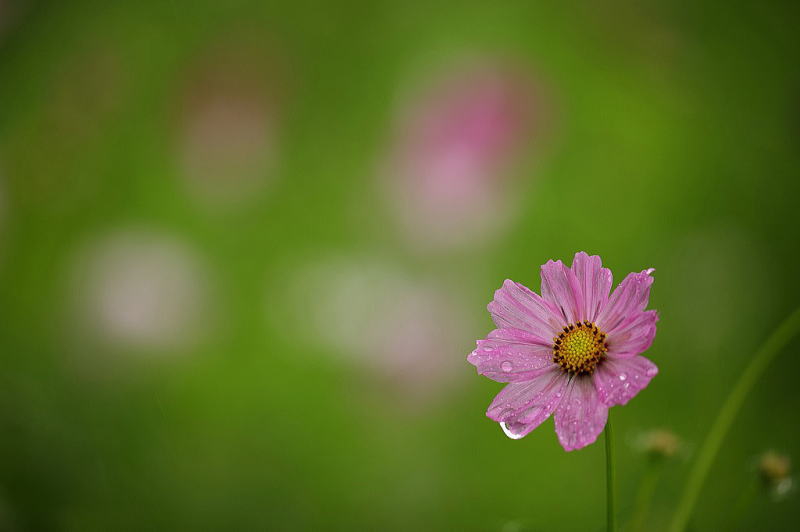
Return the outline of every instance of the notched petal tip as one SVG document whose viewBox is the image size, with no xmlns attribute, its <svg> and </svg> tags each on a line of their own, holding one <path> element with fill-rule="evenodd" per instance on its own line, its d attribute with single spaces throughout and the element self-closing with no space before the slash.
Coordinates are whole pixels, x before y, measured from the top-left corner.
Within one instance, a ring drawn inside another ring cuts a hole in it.
<svg viewBox="0 0 800 532">
<path fill-rule="evenodd" d="M 580 251 L 575 254 L 573 260 L 573 266 L 575 265 L 575 261 L 579 259 L 584 260 L 592 261 L 597 260 L 599 264 L 602 264 L 602 258 L 598 255 L 592 255 L 584 251 Z"/>
<path fill-rule="evenodd" d="M 560 260 L 556 260 L 550 259 L 540 267 L 540 274 L 544 275 L 546 273 L 551 271 L 560 272 L 568 267 Z"/>
<path fill-rule="evenodd" d="M 504 291 L 514 287 L 515 285 L 514 281 L 510 279 L 505 279 L 499 288 L 493 292 L 493 299 L 487 305 L 487 310 L 492 314 L 494 308 L 496 311 L 500 305 L 496 302 L 503 298 Z"/>
<path fill-rule="evenodd" d="M 540 270 L 543 270 L 555 267 L 560 268 L 566 267 L 560 259 L 555 260 L 551 259 L 550 258 L 547 262 L 540 267 Z"/>
<path fill-rule="evenodd" d="M 505 279 L 502 285 L 496 292 L 500 291 L 503 289 L 518 289 L 521 285 L 517 282 L 511 279 Z"/>
<path fill-rule="evenodd" d="M 611 271 L 607 268 L 603 268 L 600 256 L 596 255 L 590 255 L 582 251 L 575 254 L 571 270 L 577 280 L 577 289 L 581 294 L 577 299 L 580 303 L 580 319 L 588 320 L 594 323 L 598 314 L 608 299 L 613 277 Z"/>
</svg>

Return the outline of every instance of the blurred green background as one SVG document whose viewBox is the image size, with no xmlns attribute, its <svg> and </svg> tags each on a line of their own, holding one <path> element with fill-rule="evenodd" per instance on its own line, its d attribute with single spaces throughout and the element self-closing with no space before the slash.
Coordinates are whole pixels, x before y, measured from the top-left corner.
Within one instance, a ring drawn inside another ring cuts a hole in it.
<svg viewBox="0 0 800 532">
<path fill-rule="evenodd" d="M 502 4 L 467 2 L 22 1 L 0 0 L 0 530 L 602 530 L 605 517 L 603 443 L 565 454 L 549 421 L 522 441 L 510 441 L 483 412 L 502 385 L 477 376 L 464 357 L 493 326 L 484 307 L 506 277 L 539 290 L 538 266 L 550 258 L 569 260 L 578 249 L 600 254 L 619 282 L 629 271 L 657 268 L 650 307 L 660 310 L 659 332 L 649 355 L 661 373 L 632 403 L 612 411 L 618 438 L 620 516 L 627 530 L 650 463 L 636 442 L 651 428 L 671 429 L 684 443 L 662 472 L 643 530 L 662 530 L 669 520 L 699 447 L 732 384 L 768 333 L 797 305 L 800 149 L 800 35 L 797 3 L 549 2 Z M 779 501 L 762 490 L 753 464 L 768 448 L 799 457 L 797 339 L 757 383 L 716 460 L 691 523 L 694 530 L 795 530 L 800 512 L 792 490 Z"/>
</svg>

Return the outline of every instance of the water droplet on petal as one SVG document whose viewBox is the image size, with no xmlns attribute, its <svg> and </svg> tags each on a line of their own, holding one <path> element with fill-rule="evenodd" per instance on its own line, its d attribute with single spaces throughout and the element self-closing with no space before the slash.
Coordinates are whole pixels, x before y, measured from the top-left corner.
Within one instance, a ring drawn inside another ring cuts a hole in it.
<svg viewBox="0 0 800 532">
<path fill-rule="evenodd" d="M 620 381 L 625 381 L 627 378 L 627 374 L 623 373 L 618 376 L 618 377 Z"/>
<path fill-rule="evenodd" d="M 515 433 L 510 430 L 505 422 L 499 422 L 500 426 L 504 433 L 510 438 L 515 440 L 520 439 L 524 436 L 523 435 Z"/>
<path fill-rule="evenodd" d="M 505 372 L 509 372 L 513 369 L 513 365 L 512 362 L 508 361 L 504 361 L 501 365 L 501 369 Z"/>
</svg>

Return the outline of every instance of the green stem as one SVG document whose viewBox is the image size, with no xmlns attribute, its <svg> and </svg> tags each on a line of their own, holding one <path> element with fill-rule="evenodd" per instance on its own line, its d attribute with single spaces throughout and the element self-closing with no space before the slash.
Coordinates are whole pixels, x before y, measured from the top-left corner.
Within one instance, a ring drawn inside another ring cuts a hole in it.
<svg viewBox="0 0 800 532">
<path fill-rule="evenodd" d="M 758 484 L 755 478 L 750 480 L 750 481 L 744 489 L 742 489 L 737 501 L 733 507 L 728 524 L 725 530 L 741 530 L 745 528 L 741 526 L 743 523 L 744 517 L 758 491 Z"/>
<path fill-rule="evenodd" d="M 609 410 L 609 417 L 605 429 L 605 434 L 606 472 L 607 526 L 607 532 L 614 532 L 616 528 L 615 499 L 615 473 L 613 447 L 613 438 L 610 414 Z"/>
<path fill-rule="evenodd" d="M 723 405 L 699 453 L 694 467 L 691 472 L 669 530 L 673 532 L 684 532 L 706 477 L 720 446 L 745 398 L 767 366 L 797 332 L 800 327 L 800 308 L 798 308 L 783 321 L 762 346 L 751 360 Z"/>
<path fill-rule="evenodd" d="M 651 459 L 640 485 L 635 508 L 631 522 L 630 530 L 634 532 L 645 530 L 646 521 L 659 478 L 662 470 L 663 458 Z"/>
</svg>

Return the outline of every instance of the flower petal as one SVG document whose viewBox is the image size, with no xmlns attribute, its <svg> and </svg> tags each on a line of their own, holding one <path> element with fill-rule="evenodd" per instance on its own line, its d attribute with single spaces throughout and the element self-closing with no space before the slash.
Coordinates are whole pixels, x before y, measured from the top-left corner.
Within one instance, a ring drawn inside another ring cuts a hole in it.
<svg viewBox="0 0 800 532">
<path fill-rule="evenodd" d="M 608 332 L 608 354 L 610 358 L 630 358 L 640 354 L 650 348 L 656 333 L 656 324 L 658 320 L 658 313 L 654 310 L 638 313 Z"/>
<path fill-rule="evenodd" d="M 566 451 L 570 451 L 582 448 L 594 442 L 603 430 L 607 421 L 608 407 L 600 401 L 596 390 L 590 377 L 586 376 L 572 378 L 555 413 L 555 429 L 560 443 Z"/>
<path fill-rule="evenodd" d="M 550 260 L 541 267 L 541 289 L 543 298 L 557 308 L 567 324 L 574 323 L 583 319 L 583 297 L 578 280 L 573 271 L 565 266 L 561 261 L 554 261 Z"/>
<path fill-rule="evenodd" d="M 487 416 L 491 419 L 500 422 L 505 434 L 514 439 L 519 439 L 526 435 L 548 418 L 555 409 L 560 401 L 567 383 L 566 374 L 553 364 L 553 368 L 529 381 L 510 383 L 497 395 L 487 410 Z"/>
<path fill-rule="evenodd" d="M 494 299 L 487 307 L 496 325 L 500 328 L 509 327 L 526 331 L 545 339 L 549 339 L 555 336 L 555 331 L 560 330 L 564 325 L 557 309 L 538 295 L 523 285 L 507 279 L 501 288 L 495 292 Z"/>
<path fill-rule="evenodd" d="M 599 399 L 607 406 L 624 405 L 640 391 L 646 387 L 654 376 L 658 373 L 658 368 L 647 358 L 640 356 L 628 359 L 608 359 L 602 362 L 592 376 Z"/>
<path fill-rule="evenodd" d="M 580 252 L 575 255 L 571 268 L 577 278 L 583 297 L 582 319 L 594 322 L 600 311 L 607 302 L 612 284 L 612 272 L 607 268 L 602 268 L 602 263 L 599 256 L 590 256 L 584 252 Z"/>
<path fill-rule="evenodd" d="M 486 339 L 477 341 L 477 348 L 467 356 L 468 362 L 476 366 L 478 373 L 498 382 L 511 382 L 528 381 L 547 370 L 553 363 L 553 355 L 552 342 L 548 341 L 522 330 L 511 328 L 493 330 Z"/>
<path fill-rule="evenodd" d="M 597 318 L 597 325 L 604 331 L 609 334 L 627 320 L 642 312 L 647 305 L 649 298 L 650 287 L 654 279 L 649 275 L 655 270 L 651 268 L 638 273 L 630 273 L 612 293 L 607 303 L 601 310 Z"/>
</svg>

